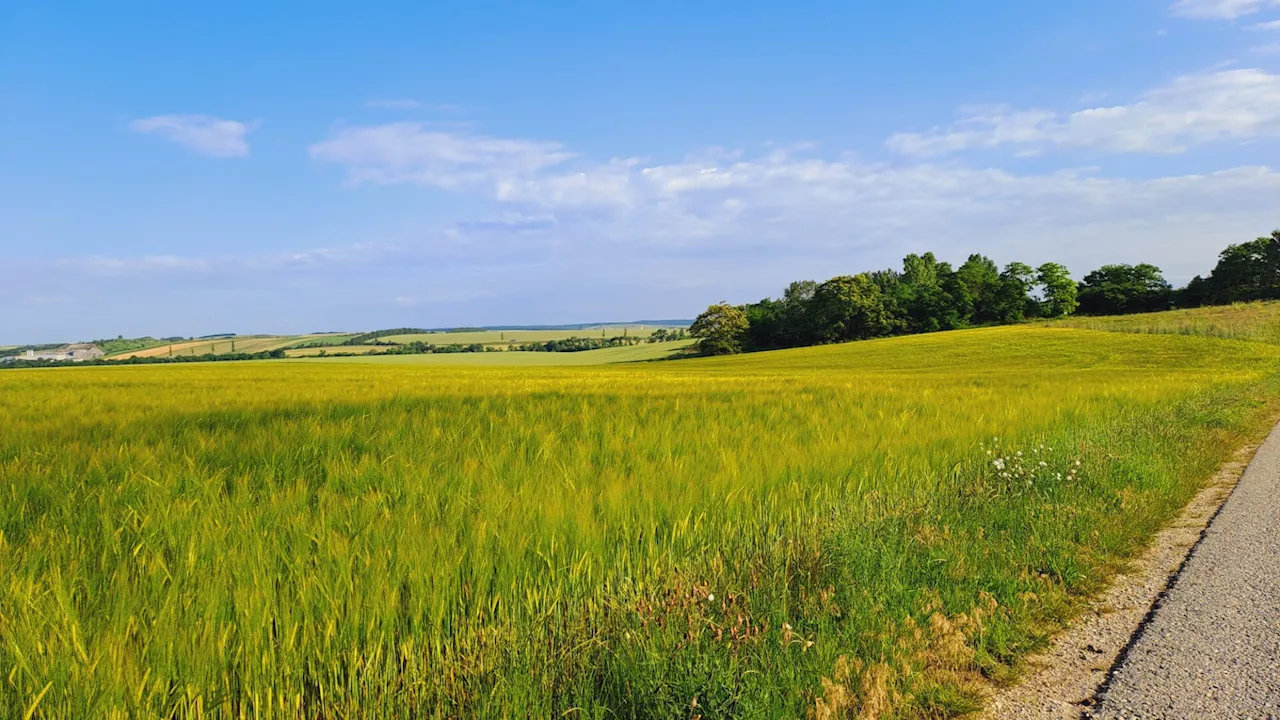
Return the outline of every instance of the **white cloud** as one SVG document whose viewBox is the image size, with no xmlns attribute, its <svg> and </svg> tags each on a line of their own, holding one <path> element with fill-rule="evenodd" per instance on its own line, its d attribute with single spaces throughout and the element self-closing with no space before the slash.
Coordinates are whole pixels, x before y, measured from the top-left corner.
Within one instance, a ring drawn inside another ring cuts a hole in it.
<svg viewBox="0 0 1280 720">
<path fill-rule="evenodd" d="M 754 155 L 714 150 L 666 163 L 626 159 L 595 163 L 496 163 L 505 182 L 456 182 L 432 173 L 388 172 L 382 182 L 416 183 L 484 196 L 499 206 L 499 212 L 474 222 L 373 242 L 257 255 L 98 257 L 0 263 L 0 281 L 23 307 L 47 287 L 70 288 L 75 307 L 96 311 L 55 317 L 31 311 L 10 332 L 36 337 L 55 325 L 82 339 L 117 333 L 202 334 L 234 328 L 241 332 L 629 319 L 645 315 L 687 317 L 722 297 L 739 303 L 777 294 L 786 282 L 897 265 L 905 253 L 931 250 L 954 263 L 977 251 L 999 261 L 1064 262 L 1079 276 L 1107 262 L 1155 262 L 1177 283 L 1210 269 L 1220 248 L 1274 230 L 1280 173 L 1262 166 L 1146 180 L 1112 178 L 1096 170 L 1027 174 L 955 164 L 874 164 L 849 156 L 816 156 L 814 150 L 781 150 Z M 525 142 L 487 138 L 483 146 L 525 147 Z M 471 160 L 452 164 L 467 178 L 476 172 Z M 116 328 L 114 318 L 128 318 L 132 331 Z M 356 155 L 375 170 L 377 154 Z M 123 277 L 136 292 L 118 293 Z"/>
<path fill-rule="evenodd" d="M 1280 43 L 1271 43 L 1251 48 L 1251 51 L 1257 54 L 1269 55 L 1274 54 L 1280 54 Z"/>
<path fill-rule="evenodd" d="M 408 99 L 386 99 L 382 100 L 372 100 L 365 103 L 366 107 L 382 109 L 411 110 L 424 109 L 425 105 L 419 101 Z"/>
<path fill-rule="evenodd" d="M 1251 26 L 1249 29 L 1261 31 L 1280 31 L 1280 20 L 1258 23 Z"/>
<path fill-rule="evenodd" d="M 1258 69 L 1236 69 L 1181 77 L 1166 86 L 1147 93 L 1133 104 L 1084 110 L 1066 116 L 1046 110 L 1013 111 L 1006 108 L 992 108 L 972 116 L 951 127 L 926 133 L 898 133 L 887 140 L 888 147 L 899 154 L 921 157 L 939 156 L 960 151 L 1013 145 L 1026 148 L 1077 147 L 1116 153 L 1180 153 L 1192 146 L 1227 140 L 1245 141 L 1258 138 L 1280 136 L 1280 77 Z"/>
<path fill-rule="evenodd" d="M 1216 173 L 1137 180 L 1109 177 L 1091 169 L 1027 175 L 996 169 L 926 164 L 901 166 L 860 162 L 853 157 L 823 158 L 783 150 L 753 157 L 716 150 L 667 164 L 629 159 L 564 168 L 552 164 L 524 172 L 512 182 L 455 182 L 435 174 L 404 173 L 384 176 L 384 182 L 416 183 L 484 196 L 508 208 L 493 221 L 469 223 L 395 241 L 251 257 L 212 259 L 184 258 L 96 259 L 67 267 L 99 275 L 139 274 L 173 276 L 279 276 L 298 273 L 352 272 L 358 267 L 419 267 L 446 290 L 454 270 L 516 265 L 541 278 L 556 277 L 570 263 L 599 263 L 593 270 L 667 263 L 674 273 L 670 281 L 730 296 L 743 274 L 759 278 L 762 291 L 795 275 L 818 275 L 894 265 L 906 251 L 934 250 L 953 260 L 973 251 L 991 254 L 998 259 L 1059 260 L 1081 272 L 1107 262 L 1155 261 L 1176 278 L 1207 271 L 1220 247 L 1269 231 L 1280 190 L 1280 173 L 1264 167 L 1245 167 Z"/>
<path fill-rule="evenodd" d="M 1280 5 L 1280 0 L 1178 0 L 1173 7 L 1174 14 L 1183 17 L 1201 19 L 1233 19 L 1259 12 L 1266 8 Z"/>
<path fill-rule="evenodd" d="M 154 134 L 201 154 L 212 157 L 237 157 L 250 155 L 246 137 L 255 128 L 249 124 L 202 115 L 162 115 L 136 120 L 130 123 L 130 128 L 136 132 Z"/>
<path fill-rule="evenodd" d="M 325 140 L 310 147 L 309 152 L 313 160 L 347 166 L 349 180 L 357 183 L 394 184 L 409 182 L 451 188 L 479 185 L 493 186 L 525 177 L 546 167 L 561 164 L 574 157 L 558 143 L 505 139 L 430 128 L 422 123 L 405 122 L 382 125 L 338 128 Z"/>
</svg>

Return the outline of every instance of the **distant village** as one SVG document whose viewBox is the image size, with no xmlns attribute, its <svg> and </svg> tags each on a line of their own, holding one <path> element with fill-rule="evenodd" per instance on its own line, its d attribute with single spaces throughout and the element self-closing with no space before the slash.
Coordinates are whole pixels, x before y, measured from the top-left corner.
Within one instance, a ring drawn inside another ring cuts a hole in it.
<svg viewBox="0 0 1280 720">
<path fill-rule="evenodd" d="M 38 361 L 42 360 L 79 362 L 104 357 L 105 353 L 101 348 L 94 344 L 88 343 L 78 343 L 51 350 L 37 351 L 29 349 L 24 353 L 19 355 L 0 358 L 0 362 L 29 361 Z"/>
</svg>

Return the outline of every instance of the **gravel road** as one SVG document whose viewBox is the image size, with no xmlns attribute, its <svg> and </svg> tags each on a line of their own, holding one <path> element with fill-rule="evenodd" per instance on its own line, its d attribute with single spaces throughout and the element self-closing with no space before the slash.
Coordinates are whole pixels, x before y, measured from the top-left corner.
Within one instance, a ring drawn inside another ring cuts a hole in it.
<svg viewBox="0 0 1280 720">
<path fill-rule="evenodd" d="M 1278 427 L 1263 445 L 1151 618 L 1110 678 L 1091 717 L 1101 719 L 1228 719 L 1280 720 L 1280 431 Z"/>
</svg>

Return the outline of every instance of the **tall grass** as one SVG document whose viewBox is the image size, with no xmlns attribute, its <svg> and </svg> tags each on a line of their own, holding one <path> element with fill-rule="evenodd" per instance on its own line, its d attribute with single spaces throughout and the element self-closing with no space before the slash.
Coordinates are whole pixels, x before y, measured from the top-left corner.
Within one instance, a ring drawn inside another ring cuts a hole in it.
<svg viewBox="0 0 1280 720">
<path fill-rule="evenodd" d="M 1280 301 L 1247 303 L 1154 313 L 1106 317 L 1075 317 L 1053 323 L 1049 326 L 1067 327 L 1120 332 L 1195 335 L 1280 344 Z"/>
<path fill-rule="evenodd" d="M 985 678 L 1002 678 L 1192 495 L 1227 451 L 1263 430 L 1277 391 L 1280 348 L 1195 337 L 1133 335 L 1021 327 L 915 337 L 723 359 L 584 368 L 465 368 L 293 363 L 15 370 L 0 379 L 0 717 L 591 717 L 943 717 L 975 707 Z"/>
</svg>

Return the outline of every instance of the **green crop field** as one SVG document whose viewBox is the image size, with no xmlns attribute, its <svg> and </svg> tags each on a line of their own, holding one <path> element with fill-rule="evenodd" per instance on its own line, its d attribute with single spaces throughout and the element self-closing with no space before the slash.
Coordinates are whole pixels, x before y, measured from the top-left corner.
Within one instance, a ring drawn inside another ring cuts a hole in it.
<svg viewBox="0 0 1280 720">
<path fill-rule="evenodd" d="M 316 357 L 323 353 L 327 354 L 338 353 L 382 353 L 390 349 L 388 346 L 366 345 L 349 346 L 337 344 L 318 347 L 311 347 L 291 348 L 286 350 L 286 356 L 299 358 Z"/>
<path fill-rule="evenodd" d="M 387 342 L 402 344 L 417 341 L 438 345 L 458 344 L 462 345 L 477 344 L 516 344 L 562 340 L 572 337 L 585 338 L 616 337 L 626 335 L 633 337 L 647 337 L 662 326 L 617 325 L 568 330 L 494 330 L 451 332 L 389 336 L 381 339 Z"/>
<path fill-rule="evenodd" d="M 21 718 L 178 717 L 314 718 L 397 717 L 713 718 L 949 717 L 974 709 L 991 682 L 1003 682 L 1197 491 L 1235 447 L 1263 436 L 1280 399 L 1280 346 L 1186 334 L 1149 334 L 1022 326 L 938 334 L 725 358 L 584 367 L 457 367 L 414 356 L 361 362 L 319 360 L 4 371 L 0 387 L 0 716 Z"/>
</svg>

